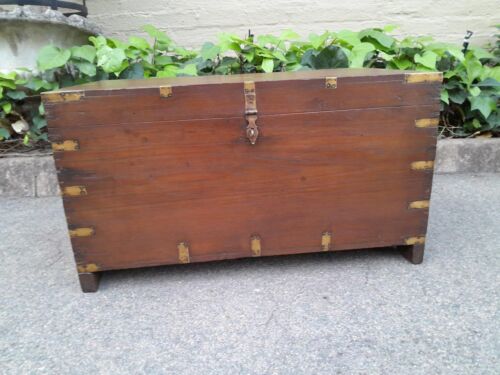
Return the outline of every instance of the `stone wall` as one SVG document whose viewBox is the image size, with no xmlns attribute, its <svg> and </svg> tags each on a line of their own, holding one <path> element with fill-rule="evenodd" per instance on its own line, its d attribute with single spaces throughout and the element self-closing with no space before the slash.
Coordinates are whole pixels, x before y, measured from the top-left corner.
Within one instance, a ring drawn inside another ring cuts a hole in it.
<svg viewBox="0 0 500 375">
<path fill-rule="evenodd" d="M 208 1 L 204 0 L 179 1 L 167 0 L 120 0 L 116 1 L 100 0 L 87 1 L 89 12 L 89 19 L 96 21 L 103 29 L 106 35 L 123 39 L 130 35 L 138 34 L 141 26 L 150 23 L 164 30 L 181 45 L 198 48 L 204 41 L 213 40 L 220 31 L 233 32 L 243 36 L 250 27 L 255 34 L 274 33 L 286 28 L 291 28 L 304 35 L 314 32 L 319 33 L 325 30 L 340 30 L 346 28 L 356 30 L 368 27 L 396 24 L 400 26 L 399 35 L 430 35 L 442 41 L 461 43 L 467 29 L 474 31 L 474 44 L 481 45 L 492 39 L 495 32 L 494 25 L 500 23 L 500 0 L 421 0 L 417 1 L 399 0 L 378 1 L 374 0 L 342 1 L 316 0 L 303 1 L 291 0 L 270 0 L 266 1 L 252 0 L 239 1 L 233 0 Z"/>
</svg>

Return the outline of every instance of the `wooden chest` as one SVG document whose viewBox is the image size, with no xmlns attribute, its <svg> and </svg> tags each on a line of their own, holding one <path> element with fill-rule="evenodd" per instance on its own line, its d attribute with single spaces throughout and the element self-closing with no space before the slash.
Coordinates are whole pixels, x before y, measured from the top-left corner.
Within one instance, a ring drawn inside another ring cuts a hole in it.
<svg viewBox="0 0 500 375">
<path fill-rule="evenodd" d="M 439 111 L 440 73 L 410 72 L 369 69 L 338 69 L 301 72 L 99 82 L 43 94 L 68 225 L 83 291 L 96 291 L 100 271 L 116 269 L 261 256 L 397 246 L 412 263 L 422 262 L 430 198 Z"/>
</svg>

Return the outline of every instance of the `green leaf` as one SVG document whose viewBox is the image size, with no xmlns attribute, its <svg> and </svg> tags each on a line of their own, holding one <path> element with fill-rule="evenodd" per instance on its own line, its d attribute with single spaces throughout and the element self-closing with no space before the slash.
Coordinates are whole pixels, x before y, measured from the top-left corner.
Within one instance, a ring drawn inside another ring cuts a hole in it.
<svg viewBox="0 0 500 375">
<path fill-rule="evenodd" d="M 95 48 L 99 49 L 105 46 L 107 46 L 107 39 L 102 36 L 91 36 L 90 35 L 89 40 L 95 47 Z"/>
<path fill-rule="evenodd" d="M 12 99 L 17 100 L 21 100 L 27 97 L 26 93 L 23 91 L 17 90 L 15 91 L 10 91 L 6 92 L 6 96 L 10 97 Z"/>
<path fill-rule="evenodd" d="M 471 103 L 471 110 L 478 110 L 485 117 L 483 118 L 488 118 L 492 111 L 496 109 L 496 101 L 492 98 L 487 96 L 481 95 L 482 96 L 470 97 L 469 99 Z"/>
<path fill-rule="evenodd" d="M 80 72 L 90 77 L 94 77 L 96 74 L 96 66 L 93 64 L 89 62 L 75 62 L 74 64 L 78 69 Z"/>
<path fill-rule="evenodd" d="M 440 98 L 444 103 L 449 104 L 449 95 L 447 90 L 443 88 L 442 87 L 440 94 Z"/>
<path fill-rule="evenodd" d="M 142 29 L 149 35 L 159 41 L 166 44 L 171 44 L 172 40 L 162 31 L 151 25 L 144 25 Z"/>
<path fill-rule="evenodd" d="M 87 62 L 92 63 L 94 62 L 96 55 L 96 49 L 94 46 L 88 45 L 85 45 L 81 46 L 76 46 L 71 48 L 71 54 L 72 58 L 75 58 L 87 61 Z"/>
<path fill-rule="evenodd" d="M 453 91 L 448 91 L 449 96 L 449 100 L 457 104 L 463 104 L 467 98 L 467 94 L 465 91 L 461 90 L 451 90 Z"/>
<path fill-rule="evenodd" d="M 206 42 L 208 43 L 204 43 L 200 52 L 200 54 L 202 58 L 208 60 L 212 60 L 216 58 L 217 56 L 221 51 L 220 47 L 210 42 Z"/>
<path fill-rule="evenodd" d="M 17 75 L 16 72 L 5 73 L 1 73 L 0 71 L 0 79 L 13 81 L 14 80 L 15 80 Z"/>
<path fill-rule="evenodd" d="M 26 147 L 29 143 L 30 139 L 29 134 L 25 134 L 25 136 L 23 138 L 23 143 Z"/>
<path fill-rule="evenodd" d="M 132 37 L 129 38 L 129 45 L 140 50 L 146 51 L 147 50 L 151 48 L 147 40 L 144 39 L 144 38 L 132 36 Z"/>
<path fill-rule="evenodd" d="M 41 49 L 38 55 L 37 62 L 38 68 L 42 71 L 48 70 L 60 67 L 65 65 L 71 56 L 71 52 L 68 50 L 59 48 L 52 45 L 48 45 Z"/>
<path fill-rule="evenodd" d="M 271 73 L 273 71 L 274 67 L 274 60 L 269 58 L 265 58 L 262 62 L 262 70 L 267 73 Z"/>
<path fill-rule="evenodd" d="M 14 90 L 16 89 L 16 85 L 13 81 L 9 80 L 6 80 L 0 79 L 0 87 L 5 87 Z"/>
<path fill-rule="evenodd" d="M 39 114 L 43 116 L 44 114 L 45 116 L 45 111 L 43 103 L 41 103 L 38 108 Z"/>
<path fill-rule="evenodd" d="M 364 39 L 372 39 L 379 43 L 382 47 L 389 48 L 394 44 L 395 40 L 394 38 L 380 31 L 372 29 L 365 29 L 365 30 L 360 31 L 359 36 L 362 41 L 365 41 Z M 370 41 L 371 40 L 366 40 L 366 41 Z"/>
<path fill-rule="evenodd" d="M 179 67 L 175 65 L 166 65 L 163 69 L 162 71 L 157 72 L 156 77 L 162 78 L 169 77 L 174 77 L 176 76 L 179 69 Z"/>
<path fill-rule="evenodd" d="M 124 51 L 121 49 L 114 49 L 110 47 L 106 46 L 97 51 L 97 65 L 103 68 L 104 71 L 108 73 L 120 73 L 123 69 L 122 63 L 126 58 Z"/>
<path fill-rule="evenodd" d="M 325 32 L 324 34 L 318 35 L 314 33 L 311 33 L 308 38 L 312 45 L 314 49 L 318 49 L 325 43 L 329 36 L 330 36 L 328 32 Z"/>
<path fill-rule="evenodd" d="M 468 53 L 463 63 L 465 67 L 467 75 L 467 85 L 470 86 L 473 82 L 475 79 L 479 78 L 482 72 L 483 68 L 483 67 L 480 61 L 475 58 L 472 54 Z"/>
<path fill-rule="evenodd" d="M 12 108 L 12 103 L 8 102 L 6 102 L 1 105 L 3 111 L 7 114 L 9 114 L 11 112 Z"/>
<path fill-rule="evenodd" d="M 197 68 L 196 64 L 187 64 L 182 68 L 178 70 L 177 75 L 183 75 L 192 76 L 196 76 L 197 74 Z"/>
<path fill-rule="evenodd" d="M 161 66 L 171 64 L 173 63 L 172 57 L 164 55 L 160 55 L 155 57 L 155 64 Z"/>
<path fill-rule="evenodd" d="M 0 138 L 5 139 L 9 139 L 11 136 L 8 130 L 2 127 L 0 127 Z"/>
<path fill-rule="evenodd" d="M 298 40 L 301 38 L 299 34 L 290 29 L 286 29 L 285 31 L 284 29 L 280 35 L 280 39 L 283 40 Z"/>
<path fill-rule="evenodd" d="M 486 78 L 486 79 L 474 85 L 474 86 L 481 87 L 500 87 L 500 82 L 492 78 Z"/>
<path fill-rule="evenodd" d="M 399 28 L 399 26 L 398 25 L 390 24 L 385 26 L 381 29 L 385 32 L 391 32 Z"/>
<path fill-rule="evenodd" d="M 470 46 L 469 49 L 469 51 L 473 52 L 476 58 L 479 59 L 491 59 L 495 58 L 495 56 L 484 48 L 474 46 Z"/>
<path fill-rule="evenodd" d="M 481 93 L 481 89 L 478 87 L 471 87 L 469 90 L 469 94 L 475 97 L 476 96 L 480 95 Z"/>
<path fill-rule="evenodd" d="M 355 46 L 361 43 L 360 37 L 359 37 L 357 32 L 355 32 L 348 30 L 342 30 L 336 33 L 336 37 L 342 42 L 344 42 L 352 46 Z"/>
<path fill-rule="evenodd" d="M 423 55 L 417 54 L 415 55 L 414 59 L 415 63 L 421 64 L 422 65 L 427 68 L 432 69 L 436 69 L 437 55 L 437 54 L 431 51 L 425 51 Z"/>
<path fill-rule="evenodd" d="M 35 129 L 39 130 L 45 127 L 46 127 L 47 123 L 46 119 L 43 117 L 39 115 L 35 115 L 33 118 L 33 124 L 35 128 Z"/>
<path fill-rule="evenodd" d="M 349 57 L 350 62 L 349 66 L 352 68 L 359 68 L 363 67 L 363 64 L 365 60 L 366 55 L 370 52 L 374 50 L 375 50 L 375 48 L 371 43 L 363 42 L 354 46 Z"/>
<path fill-rule="evenodd" d="M 332 45 L 330 45 L 319 52 L 311 49 L 305 52 L 302 58 L 301 63 L 303 65 L 315 69 L 340 68 L 344 68 L 348 67 L 348 59 L 346 54 L 341 47 Z"/>
</svg>

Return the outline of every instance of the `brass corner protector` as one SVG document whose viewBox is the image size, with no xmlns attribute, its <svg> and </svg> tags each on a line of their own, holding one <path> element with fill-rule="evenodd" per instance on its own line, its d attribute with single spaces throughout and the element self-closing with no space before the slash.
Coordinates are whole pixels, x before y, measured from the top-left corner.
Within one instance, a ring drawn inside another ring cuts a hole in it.
<svg viewBox="0 0 500 375">
<path fill-rule="evenodd" d="M 77 196 L 83 196 L 88 194 L 85 186 L 66 186 L 61 189 L 62 195 L 64 196 L 68 196 L 72 197 Z"/>
<path fill-rule="evenodd" d="M 411 163 L 411 169 L 414 170 L 430 170 L 434 168 L 434 161 L 416 161 Z"/>
<path fill-rule="evenodd" d="M 439 118 L 423 118 L 421 119 L 416 119 L 415 122 L 415 126 L 419 128 L 434 128 L 438 126 L 439 124 Z"/>
<path fill-rule="evenodd" d="M 252 235 L 250 239 L 250 245 L 252 253 L 252 256 L 256 257 L 261 256 L 261 240 L 260 236 L 256 235 Z"/>
<path fill-rule="evenodd" d="M 325 88 L 330 89 L 336 89 L 337 87 L 337 77 L 326 77 L 325 80 Z"/>
<path fill-rule="evenodd" d="M 83 91 L 70 91 L 68 92 L 47 92 L 42 94 L 43 101 L 46 103 L 54 103 L 67 102 L 78 101 L 82 99 L 85 95 Z"/>
<path fill-rule="evenodd" d="M 79 273 L 89 273 L 98 272 L 100 267 L 95 264 L 91 263 L 88 264 L 79 264 L 77 265 L 77 269 Z"/>
<path fill-rule="evenodd" d="M 178 253 L 178 259 L 180 263 L 190 263 L 189 245 L 185 242 L 181 242 L 177 245 Z"/>
<path fill-rule="evenodd" d="M 56 142 L 52 142 L 52 150 L 56 152 L 63 151 L 76 151 L 80 149 L 78 141 L 74 140 L 66 140 L 64 141 Z"/>
<path fill-rule="evenodd" d="M 413 245 L 424 244 L 425 242 L 425 236 L 414 236 L 416 237 L 411 237 L 407 238 L 404 240 L 406 245 Z"/>
<path fill-rule="evenodd" d="M 409 73 L 405 73 L 404 78 L 404 82 L 409 84 L 418 83 L 441 83 L 443 79 L 443 74 L 440 72 L 413 72 Z"/>
<path fill-rule="evenodd" d="M 428 200 L 421 200 L 419 201 L 414 201 L 410 202 L 408 208 L 411 209 L 428 209 L 430 205 L 430 201 Z"/>
<path fill-rule="evenodd" d="M 84 237 L 89 237 L 94 235 L 96 233 L 95 232 L 94 228 L 90 227 L 83 227 L 79 228 L 69 229 L 69 234 L 71 238 Z"/>
<path fill-rule="evenodd" d="M 160 97 L 165 98 L 171 97 L 173 95 L 172 91 L 172 87 L 170 85 L 166 85 L 164 86 L 160 86 L 159 89 Z"/>
<path fill-rule="evenodd" d="M 321 245 L 322 251 L 327 251 L 331 250 L 332 234 L 331 232 L 323 232 L 321 239 Z"/>
</svg>

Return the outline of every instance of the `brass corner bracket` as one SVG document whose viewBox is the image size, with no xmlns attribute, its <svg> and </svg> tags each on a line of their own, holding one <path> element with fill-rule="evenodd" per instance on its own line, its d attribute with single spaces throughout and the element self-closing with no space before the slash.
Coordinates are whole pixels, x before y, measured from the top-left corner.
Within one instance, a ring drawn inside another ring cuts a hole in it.
<svg viewBox="0 0 500 375">
<path fill-rule="evenodd" d="M 413 201 L 409 203 L 408 208 L 411 209 L 428 209 L 430 205 L 430 201 L 428 200 L 421 200 L 419 201 Z"/>
<path fill-rule="evenodd" d="M 323 232 L 321 239 L 321 247 L 322 251 L 327 251 L 331 250 L 332 237 L 332 233 L 330 232 Z"/>
<path fill-rule="evenodd" d="M 94 228 L 90 227 L 81 227 L 79 228 L 69 229 L 69 234 L 71 238 L 84 237 L 89 237 L 94 235 L 96 233 L 95 232 Z"/>
<path fill-rule="evenodd" d="M 159 89 L 160 97 L 165 98 L 167 98 L 173 96 L 172 89 L 173 88 L 169 85 L 164 85 L 166 86 L 160 86 Z"/>
<path fill-rule="evenodd" d="M 424 244 L 425 242 L 425 236 L 416 236 L 414 237 L 410 237 L 405 239 L 404 241 L 406 245 L 415 245 Z"/>
<path fill-rule="evenodd" d="M 415 126 L 418 128 L 434 128 L 438 126 L 439 124 L 439 118 L 422 118 L 420 119 L 416 119 L 415 122 Z"/>
<path fill-rule="evenodd" d="M 337 87 L 337 77 L 326 77 L 325 80 L 325 88 L 330 89 L 336 89 Z"/>
<path fill-rule="evenodd" d="M 187 242 L 181 242 L 177 245 L 178 253 L 178 257 L 179 263 L 190 263 L 190 257 L 189 250 L 189 246 Z"/>
<path fill-rule="evenodd" d="M 411 169 L 414 170 L 432 170 L 434 167 L 434 161 L 416 161 L 411 163 Z"/>
<path fill-rule="evenodd" d="M 252 253 L 252 256 L 255 257 L 261 256 L 261 239 L 259 235 L 252 235 L 250 238 L 250 245 Z"/>
<path fill-rule="evenodd" d="M 85 186 L 66 186 L 61 189 L 61 192 L 63 196 L 68 196 L 72 197 L 77 196 L 83 196 L 88 194 Z"/>
<path fill-rule="evenodd" d="M 79 142 L 76 140 L 63 140 L 65 141 L 56 142 L 52 142 L 51 147 L 52 145 L 52 149 L 54 152 L 67 151 L 76 151 L 80 149 Z"/>
<path fill-rule="evenodd" d="M 440 72 L 408 72 L 404 74 L 404 82 L 408 84 L 421 83 L 441 83 L 443 79 L 443 74 Z"/>
<path fill-rule="evenodd" d="M 42 97 L 44 102 L 47 103 L 54 103 L 67 102 L 78 101 L 82 99 L 85 95 L 83 91 L 70 91 L 66 92 L 50 92 L 42 93 Z"/>
</svg>

